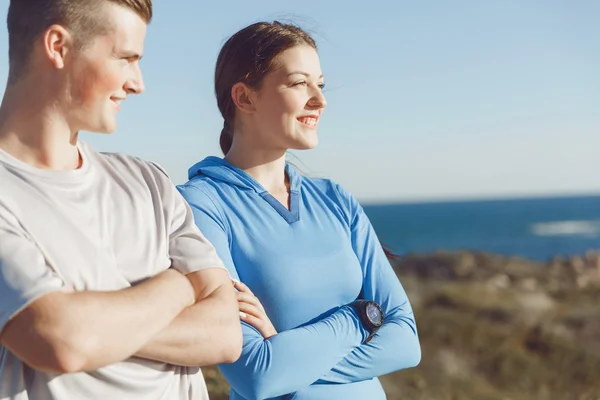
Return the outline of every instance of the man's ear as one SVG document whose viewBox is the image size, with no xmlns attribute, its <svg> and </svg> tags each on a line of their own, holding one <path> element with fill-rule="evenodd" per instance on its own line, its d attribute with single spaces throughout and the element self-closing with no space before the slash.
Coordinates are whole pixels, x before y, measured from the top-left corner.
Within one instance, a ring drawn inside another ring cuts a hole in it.
<svg viewBox="0 0 600 400">
<path fill-rule="evenodd" d="M 55 24 L 49 27 L 45 32 L 43 36 L 43 45 L 44 53 L 49 61 L 50 61 L 55 68 L 60 69 L 64 68 L 66 55 L 72 48 L 73 44 L 73 40 L 72 36 L 63 26 Z"/>
<path fill-rule="evenodd" d="M 256 92 L 245 83 L 239 82 L 232 87 L 231 94 L 233 101 L 236 106 L 241 112 L 248 113 L 253 113 L 256 109 L 254 102 Z"/>
</svg>

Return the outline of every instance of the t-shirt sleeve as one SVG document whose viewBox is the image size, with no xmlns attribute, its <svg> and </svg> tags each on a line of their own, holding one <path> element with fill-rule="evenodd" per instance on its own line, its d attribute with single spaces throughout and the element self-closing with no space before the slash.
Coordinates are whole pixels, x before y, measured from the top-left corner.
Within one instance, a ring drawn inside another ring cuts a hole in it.
<svg viewBox="0 0 600 400">
<path fill-rule="evenodd" d="M 22 228 L 14 216 L 0 208 L 0 333 L 4 328 L 7 322 L 33 301 L 46 294 L 60 290 L 64 287 L 64 282 L 51 268 L 47 263 L 41 250 Z"/>
<path fill-rule="evenodd" d="M 190 207 L 172 183 L 164 171 L 160 167 L 156 166 L 162 176 L 160 184 L 162 193 L 163 208 L 165 209 L 169 244 L 169 254 L 171 261 L 171 266 L 182 273 L 187 274 L 210 268 L 225 268 L 212 243 L 201 233 L 194 221 L 194 216 Z"/>
</svg>

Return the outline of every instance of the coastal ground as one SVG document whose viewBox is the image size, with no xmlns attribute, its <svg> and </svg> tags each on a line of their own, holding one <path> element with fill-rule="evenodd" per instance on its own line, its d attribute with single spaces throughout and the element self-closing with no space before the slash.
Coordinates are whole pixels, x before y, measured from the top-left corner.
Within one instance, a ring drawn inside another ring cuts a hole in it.
<svg viewBox="0 0 600 400">
<path fill-rule="evenodd" d="M 396 260 L 393 265 L 412 302 L 419 331 L 423 355 L 419 367 L 386 375 L 381 379 L 389 399 L 416 400 L 600 400 L 600 255 L 594 252 L 568 259 L 556 258 L 546 263 L 534 262 L 527 259 L 472 252 L 441 252 L 433 254 L 411 254 Z M 215 368 L 205 368 L 204 372 L 212 400 L 227 399 L 228 385 Z"/>
</svg>

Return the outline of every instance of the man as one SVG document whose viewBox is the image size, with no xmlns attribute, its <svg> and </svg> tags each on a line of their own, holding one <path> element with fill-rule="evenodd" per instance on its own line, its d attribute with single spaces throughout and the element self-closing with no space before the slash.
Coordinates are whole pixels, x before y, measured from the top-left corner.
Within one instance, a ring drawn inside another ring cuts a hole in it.
<svg viewBox="0 0 600 400">
<path fill-rule="evenodd" d="M 235 361 L 241 352 L 241 332 L 236 297 L 228 275 L 212 246 L 195 227 L 192 213 L 162 170 L 154 165 L 126 155 L 97 153 L 77 138 L 79 130 L 112 133 L 121 102 L 130 94 L 140 94 L 144 88 L 139 66 L 147 26 L 152 16 L 152 0 L 11 0 L 8 15 L 10 69 L 8 83 L 0 110 L 0 399 L 204 399 L 208 397 L 199 366 Z"/>
</svg>

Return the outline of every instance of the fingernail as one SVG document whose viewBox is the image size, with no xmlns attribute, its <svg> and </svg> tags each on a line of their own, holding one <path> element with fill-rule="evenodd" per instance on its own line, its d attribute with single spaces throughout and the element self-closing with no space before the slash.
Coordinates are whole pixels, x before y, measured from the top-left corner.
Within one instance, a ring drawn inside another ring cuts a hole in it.
<svg viewBox="0 0 600 400">
<path fill-rule="evenodd" d="M 243 312 L 239 312 L 241 318 L 246 318 L 247 316 L 247 314 Z"/>
</svg>

